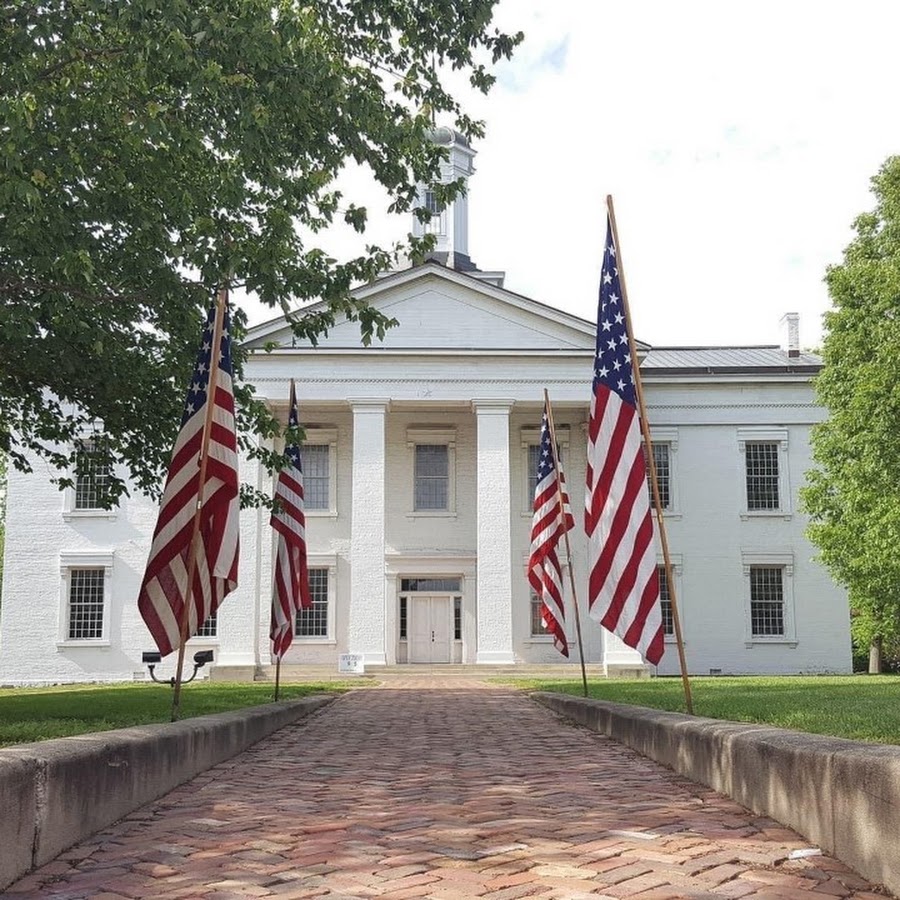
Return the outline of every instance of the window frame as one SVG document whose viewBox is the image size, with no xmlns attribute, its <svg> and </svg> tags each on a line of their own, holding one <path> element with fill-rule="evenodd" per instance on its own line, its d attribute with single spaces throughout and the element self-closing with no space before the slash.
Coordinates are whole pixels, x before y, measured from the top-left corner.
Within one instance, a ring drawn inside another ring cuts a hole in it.
<svg viewBox="0 0 900 900">
<path fill-rule="evenodd" d="M 197 633 L 191 636 L 190 641 L 193 643 L 218 643 L 220 638 L 219 629 L 219 619 L 218 615 L 219 609 L 213 611 L 201 625 Z M 214 634 L 201 634 L 200 629 L 211 621 L 214 623 Z"/>
<path fill-rule="evenodd" d="M 669 489 L 669 506 L 662 510 L 664 518 L 681 519 L 681 511 L 679 501 L 677 470 L 677 461 L 679 437 L 678 427 L 651 427 L 651 445 L 666 445 L 668 449 Z M 653 502 L 652 489 L 649 482 L 649 468 L 645 458 L 645 471 L 648 477 L 647 488 L 651 511 L 655 514 L 655 508 Z M 642 440 L 642 449 L 646 455 L 647 449 Z"/>
<path fill-rule="evenodd" d="M 296 634 L 296 616 L 293 628 L 294 632 L 292 644 L 315 645 L 336 645 L 337 568 L 337 556 L 332 554 L 307 554 L 308 570 L 321 569 L 327 570 L 326 615 L 326 635 L 305 636 Z"/>
<path fill-rule="evenodd" d="M 684 643 L 687 644 L 687 629 L 685 611 L 685 606 L 683 601 L 682 582 L 683 560 L 682 554 L 670 553 L 670 559 L 672 571 L 672 584 L 674 588 L 675 596 Z M 673 622 L 673 633 L 664 633 L 664 640 L 666 644 L 677 644 L 677 637 L 674 631 L 674 619 Z M 659 554 L 657 558 L 657 570 L 664 570 L 665 560 L 663 555 Z M 663 600 L 660 596 L 660 606 Z"/>
<path fill-rule="evenodd" d="M 409 466 L 409 497 L 407 518 L 455 518 L 457 514 L 456 479 L 456 428 L 440 426 L 409 426 L 406 431 Z M 415 508 L 416 488 L 416 447 L 429 445 L 436 446 L 447 446 L 448 479 L 447 488 L 447 509 L 419 510 Z"/>
<path fill-rule="evenodd" d="M 328 508 L 311 508 L 304 502 L 304 515 L 308 518 L 338 518 L 337 500 L 337 428 L 311 424 L 304 427 L 304 437 L 300 448 L 302 461 L 304 447 L 311 445 L 328 447 Z M 304 480 L 306 475 L 304 470 Z"/>
<path fill-rule="evenodd" d="M 57 648 L 99 647 L 110 646 L 111 583 L 114 560 L 114 549 L 91 551 L 61 551 L 59 559 L 60 573 L 60 586 Z M 103 570 L 103 599 L 101 636 L 97 638 L 69 638 L 69 631 L 71 603 L 72 572 L 78 570 Z"/>
<path fill-rule="evenodd" d="M 117 505 L 108 510 L 101 507 L 76 507 L 78 476 L 77 471 L 72 471 L 73 485 L 65 488 L 63 494 L 63 518 L 65 522 L 74 519 L 100 519 L 115 520 L 118 516 L 119 510 Z M 73 443 L 76 447 L 103 439 L 105 434 L 101 431 L 86 431 L 77 437 Z M 117 474 L 117 467 L 111 466 L 109 475 Z"/>
<path fill-rule="evenodd" d="M 792 517 L 793 509 L 789 475 L 789 433 L 787 428 L 779 428 L 747 426 L 739 428 L 737 432 L 738 448 L 742 458 L 741 479 L 742 483 L 740 517 L 744 521 L 755 518 L 781 518 L 789 521 Z M 771 509 L 749 509 L 747 482 L 747 444 L 777 444 L 777 450 L 779 507 Z"/>
<path fill-rule="evenodd" d="M 794 560 L 792 552 L 772 552 L 742 551 L 742 563 L 744 579 L 744 615 L 745 647 L 750 648 L 757 645 L 776 644 L 795 648 L 798 643 L 796 628 L 793 584 Z M 752 569 L 775 568 L 782 570 L 782 592 L 784 635 L 754 635 L 752 628 Z"/>
</svg>

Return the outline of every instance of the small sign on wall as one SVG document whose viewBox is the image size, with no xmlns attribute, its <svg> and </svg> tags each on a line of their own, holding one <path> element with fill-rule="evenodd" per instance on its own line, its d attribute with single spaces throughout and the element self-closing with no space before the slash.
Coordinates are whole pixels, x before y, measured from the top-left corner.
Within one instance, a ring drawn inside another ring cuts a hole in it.
<svg viewBox="0 0 900 900">
<path fill-rule="evenodd" d="M 338 671 L 342 674 L 364 674 L 364 654 L 339 654 L 339 666 Z"/>
</svg>

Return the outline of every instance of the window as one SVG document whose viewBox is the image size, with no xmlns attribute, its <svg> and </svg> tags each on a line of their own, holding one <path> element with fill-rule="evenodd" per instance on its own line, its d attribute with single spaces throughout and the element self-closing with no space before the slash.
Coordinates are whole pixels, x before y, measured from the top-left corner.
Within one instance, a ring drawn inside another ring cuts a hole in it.
<svg viewBox="0 0 900 900">
<path fill-rule="evenodd" d="M 665 565 L 658 565 L 657 567 L 659 582 L 661 611 L 664 635 L 669 636 L 675 634 L 674 623 L 667 571 Z"/>
<path fill-rule="evenodd" d="M 446 593 L 453 593 L 461 591 L 461 579 L 457 577 L 436 578 L 432 577 L 421 577 L 417 578 L 401 578 L 401 592 Z"/>
<path fill-rule="evenodd" d="M 75 494 L 74 507 L 77 510 L 101 508 L 108 495 L 110 469 L 109 462 L 105 455 L 106 449 L 103 437 L 80 441 L 76 455 Z"/>
<path fill-rule="evenodd" d="M 303 444 L 302 449 L 303 483 L 304 493 L 304 511 L 311 510 L 330 510 L 330 446 L 326 444 Z"/>
<path fill-rule="evenodd" d="M 456 430 L 454 426 L 426 425 L 412 425 L 407 427 L 407 445 L 410 451 L 410 466 L 412 477 L 410 503 L 412 516 L 455 516 L 455 452 Z"/>
<path fill-rule="evenodd" d="M 532 498 L 532 504 L 537 485 L 538 472 L 541 455 L 541 451 L 540 444 L 529 444 L 527 448 L 528 484 L 528 497 Z"/>
<path fill-rule="evenodd" d="M 769 516 L 791 517 L 791 496 L 788 475 L 788 429 L 754 426 L 738 428 L 738 446 L 744 457 L 745 506 L 740 516 L 745 519 Z"/>
<path fill-rule="evenodd" d="M 103 505 L 110 497 L 110 481 L 112 474 L 106 439 L 99 433 L 79 440 L 75 443 L 73 485 L 65 490 L 64 496 L 63 517 L 67 521 L 74 518 L 93 517 L 116 519 L 117 509 L 106 509 Z"/>
<path fill-rule="evenodd" d="M 213 611 L 205 621 L 200 626 L 195 636 L 195 637 L 206 638 L 213 638 L 217 637 L 217 611 Z"/>
<path fill-rule="evenodd" d="M 336 480 L 336 454 L 337 428 L 321 425 L 305 425 L 304 430 L 304 438 L 301 448 L 301 455 L 304 485 L 304 513 L 313 516 L 337 516 Z"/>
<path fill-rule="evenodd" d="M 670 444 L 653 441 L 651 444 L 657 479 L 658 490 L 662 509 L 666 510 L 671 508 L 670 450 Z M 649 460 L 645 454 L 645 463 L 650 505 L 654 509 L 654 501 Z"/>
<path fill-rule="evenodd" d="M 310 607 L 298 611 L 296 618 L 295 636 L 299 637 L 312 638 L 327 638 L 329 633 L 329 568 L 309 568 L 309 584 L 312 603 Z"/>
<path fill-rule="evenodd" d="M 747 510 L 776 510 L 780 509 L 779 494 L 779 455 L 778 444 L 773 442 L 747 442 L 745 451 L 746 469 Z"/>
<path fill-rule="evenodd" d="M 408 601 L 406 596 L 401 596 L 399 599 L 399 638 L 402 640 L 406 640 L 408 636 Z"/>
<path fill-rule="evenodd" d="M 105 577 L 103 568 L 92 569 L 72 569 L 69 576 L 69 609 L 67 635 L 67 640 L 97 640 L 103 638 L 104 608 L 104 585 Z"/>
<path fill-rule="evenodd" d="M 745 645 L 750 648 L 756 644 L 774 643 L 785 644 L 795 648 L 797 644 L 793 606 L 793 554 L 789 552 L 775 552 L 743 551 L 742 556 L 744 575 L 747 580 L 745 598 Z"/>
<path fill-rule="evenodd" d="M 431 214 L 431 219 L 423 224 L 423 229 L 425 233 L 442 234 L 445 232 L 444 220 L 444 206 L 437 198 L 435 191 L 431 189 L 426 189 L 424 196 L 423 208 Z"/>
<path fill-rule="evenodd" d="M 750 572 L 751 614 L 751 633 L 753 637 L 780 637 L 785 635 L 784 593 L 783 586 L 783 571 L 782 567 L 752 566 Z"/>
<path fill-rule="evenodd" d="M 60 554 L 60 570 L 61 578 L 59 644 L 65 646 L 108 644 L 110 605 L 110 588 L 113 559 L 113 551 L 68 551 Z"/>
<path fill-rule="evenodd" d="M 541 599 L 534 590 L 530 590 L 530 596 L 531 618 L 531 626 L 530 633 L 532 637 L 545 637 L 550 635 L 543 622 L 541 613 L 542 603 Z"/>
<path fill-rule="evenodd" d="M 446 445 L 417 444 L 415 450 L 415 480 L 414 511 L 448 510 L 449 497 L 449 453 Z"/>
<path fill-rule="evenodd" d="M 462 640 L 462 598 L 458 596 L 453 598 L 453 612 L 454 640 L 458 641 Z"/>
<path fill-rule="evenodd" d="M 441 213 L 445 206 L 437 199 L 435 190 L 427 189 L 425 192 L 425 196 L 424 207 L 430 214 L 435 215 Z"/>
</svg>

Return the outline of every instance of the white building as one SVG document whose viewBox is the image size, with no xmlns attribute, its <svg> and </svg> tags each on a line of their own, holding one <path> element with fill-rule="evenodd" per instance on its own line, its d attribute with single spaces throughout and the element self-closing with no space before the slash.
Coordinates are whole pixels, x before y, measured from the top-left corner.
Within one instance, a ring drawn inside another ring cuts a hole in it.
<svg viewBox="0 0 900 900">
<path fill-rule="evenodd" d="M 433 219 L 439 242 L 434 260 L 389 275 L 355 292 L 399 322 L 379 345 L 361 348 L 356 323 L 339 324 L 315 347 L 297 343 L 281 319 L 253 329 L 247 343 L 257 349 L 274 340 L 280 349 L 253 354 L 245 374 L 285 417 L 289 379 L 294 377 L 307 434 L 304 455 L 313 609 L 298 620 L 297 634 L 285 662 L 336 668 L 339 653 L 363 653 L 367 667 L 420 663 L 503 664 L 563 662 L 542 630 L 524 575 L 530 535 L 531 495 L 544 387 L 552 399 L 573 506 L 579 506 L 584 470 L 595 325 L 506 290 L 501 272 L 480 272 L 468 258 L 465 198 Z M 689 667 L 692 674 L 850 672 L 849 614 L 846 597 L 814 559 L 796 497 L 810 463 L 809 429 L 824 416 L 809 384 L 820 360 L 797 349 L 796 318 L 789 315 L 786 347 L 648 348 L 642 368 Z M 92 478 L 61 495 L 37 463 L 34 475 L 10 472 L 0 645 L 0 684 L 130 679 L 142 673 L 141 652 L 153 646 L 135 605 L 156 515 L 156 504 L 136 495 L 111 513 L 92 508 Z M 252 671 L 271 662 L 268 637 L 273 541 L 266 511 L 242 512 L 240 585 L 191 645 L 215 650 L 216 665 Z M 633 670 L 641 659 L 585 615 L 586 539 L 578 527 L 571 534 L 573 571 L 580 592 L 586 659 L 612 670 Z M 452 153 L 446 175 L 469 175 L 473 152 L 450 132 L 442 131 Z M 247 459 L 241 475 L 261 489 L 271 489 L 271 477 Z M 670 644 L 658 672 L 677 673 L 677 652 Z M 571 660 L 577 659 L 571 597 L 567 596 Z"/>
</svg>

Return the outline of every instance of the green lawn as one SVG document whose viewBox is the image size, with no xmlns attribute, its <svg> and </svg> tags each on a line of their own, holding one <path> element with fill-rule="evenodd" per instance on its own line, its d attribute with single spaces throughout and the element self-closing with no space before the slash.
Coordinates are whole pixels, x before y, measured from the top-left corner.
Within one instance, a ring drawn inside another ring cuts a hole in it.
<svg viewBox="0 0 900 900">
<path fill-rule="evenodd" d="M 170 687 L 153 684 L 102 685 L 6 689 L 0 691 L 0 746 L 158 722 L 170 721 L 172 692 Z M 181 719 L 266 703 L 272 700 L 274 688 L 271 684 L 197 682 L 184 687 L 181 696 Z M 318 692 L 338 692 L 361 685 L 347 682 L 324 682 L 320 683 L 281 685 L 280 699 L 294 699 Z"/>
<path fill-rule="evenodd" d="M 900 676 L 860 676 L 700 677 L 690 679 L 695 714 L 727 720 L 768 724 L 796 730 L 882 743 L 900 744 Z M 589 681 L 590 696 L 601 699 L 673 711 L 685 711 L 681 678 L 654 678 L 642 680 Z M 582 681 L 523 680 L 514 682 L 523 689 L 582 694 Z"/>
</svg>

